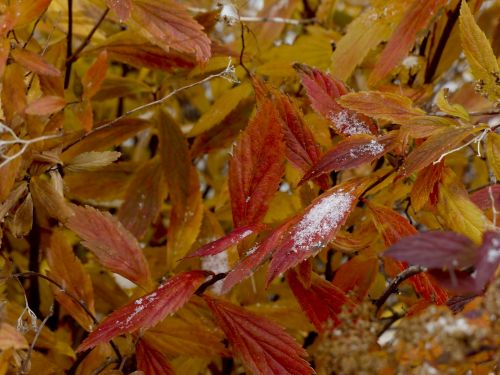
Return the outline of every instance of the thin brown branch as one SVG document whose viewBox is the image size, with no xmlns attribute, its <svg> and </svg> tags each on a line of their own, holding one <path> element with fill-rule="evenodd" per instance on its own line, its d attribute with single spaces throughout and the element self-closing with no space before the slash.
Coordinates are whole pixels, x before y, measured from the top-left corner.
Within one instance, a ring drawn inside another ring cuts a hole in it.
<svg viewBox="0 0 500 375">
<path fill-rule="evenodd" d="M 418 266 L 410 266 L 397 275 L 392 281 L 389 286 L 379 299 L 375 300 L 376 311 L 378 312 L 392 294 L 396 293 L 400 284 L 407 279 L 413 276 L 425 271 L 425 268 Z"/>
<path fill-rule="evenodd" d="M 67 0 L 68 8 L 68 24 L 66 40 L 66 57 L 67 57 L 65 74 L 64 83 L 64 87 L 66 90 L 69 86 L 70 79 L 72 67 L 73 62 L 68 59 L 72 54 L 72 49 L 73 27 L 73 4 L 72 0 Z"/>
</svg>

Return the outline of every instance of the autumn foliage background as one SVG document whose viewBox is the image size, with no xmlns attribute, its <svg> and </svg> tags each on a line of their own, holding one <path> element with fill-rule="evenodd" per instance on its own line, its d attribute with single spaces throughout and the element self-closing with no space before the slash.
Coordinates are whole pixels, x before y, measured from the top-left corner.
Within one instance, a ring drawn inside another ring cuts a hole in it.
<svg viewBox="0 0 500 375">
<path fill-rule="evenodd" d="M 9 374 L 295 374 L 492 374 L 500 371 L 500 282 L 495 275 L 499 264 L 500 156 L 499 114 L 500 84 L 500 5 L 499 1 L 389 0 L 187 1 L 161 0 L 3 0 L 0 5 L 0 75 L 1 79 L 0 174 L 0 375 Z"/>
</svg>

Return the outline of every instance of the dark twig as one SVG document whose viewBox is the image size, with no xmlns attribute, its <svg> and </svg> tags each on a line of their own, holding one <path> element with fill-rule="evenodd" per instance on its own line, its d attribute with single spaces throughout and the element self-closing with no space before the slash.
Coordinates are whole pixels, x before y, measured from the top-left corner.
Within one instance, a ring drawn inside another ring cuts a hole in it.
<svg viewBox="0 0 500 375">
<path fill-rule="evenodd" d="M 68 26 L 66 40 L 66 59 L 67 57 L 66 66 L 64 83 L 64 87 L 66 90 L 69 86 L 70 79 L 73 61 L 69 60 L 72 55 L 72 49 L 73 27 L 73 4 L 72 0 L 67 0 L 68 8 Z"/>
<path fill-rule="evenodd" d="M 90 43 L 91 39 L 106 17 L 109 12 L 109 8 L 106 8 L 106 9 L 101 16 L 97 22 L 81 44 L 80 45 L 67 59 L 67 63 L 69 62 L 72 64 L 78 57 L 81 51 Z"/>
<path fill-rule="evenodd" d="M 30 34 L 25 42 L 22 47 L 24 49 L 29 43 L 32 39 L 34 35 L 36 29 L 39 23 L 44 15 L 46 11 L 45 9 L 36 20 L 34 24 Z"/>
<path fill-rule="evenodd" d="M 205 292 L 207 288 L 214 284 L 218 281 L 224 279 L 227 275 L 227 273 L 221 273 L 213 275 L 209 280 L 208 280 L 202 284 L 198 288 L 195 293 L 196 295 L 200 296 Z"/>
<path fill-rule="evenodd" d="M 392 294 L 396 293 L 400 284 L 407 279 L 413 276 L 425 271 L 425 268 L 418 266 L 410 266 L 397 275 L 392 281 L 390 285 L 379 299 L 375 300 L 376 311 L 378 312 Z"/>
<path fill-rule="evenodd" d="M 251 73 L 249 70 L 245 65 L 243 61 L 245 48 L 245 35 L 244 37 L 245 29 L 246 25 L 242 22 L 240 22 L 241 28 L 241 42 L 242 44 L 239 59 L 240 66 L 242 66 L 244 70 L 245 70 L 249 77 L 251 77 Z"/>
<path fill-rule="evenodd" d="M 36 217 L 36 213 L 34 213 L 33 218 L 32 228 L 29 234 L 29 242 L 30 246 L 29 255 L 29 263 L 28 267 L 31 272 L 38 273 L 40 265 L 40 228 L 37 221 Z M 27 297 L 29 305 L 35 315 L 40 316 L 40 294 L 38 278 L 34 278 L 30 280 L 30 286 L 27 293 Z"/>
</svg>

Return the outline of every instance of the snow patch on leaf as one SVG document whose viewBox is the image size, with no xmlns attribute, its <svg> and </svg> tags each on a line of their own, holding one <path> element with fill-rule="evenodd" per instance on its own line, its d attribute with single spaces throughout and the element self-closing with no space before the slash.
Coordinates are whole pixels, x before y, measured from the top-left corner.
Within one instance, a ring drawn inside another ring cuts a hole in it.
<svg viewBox="0 0 500 375">
<path fill-rule="evenodd" d="M 352 204 L 356 197 L 350 193 L 338 192 L 321 199 L 303 218 L 298 224 L 296 233 L 294 234 L 292 251 L 297 252 L 306 248 L 310 247 L 315 238 L 320 238 L 327 237 L 330 232 L 345 218 L 345 213 L 350 210 Z"/>
<path fill-rule="evenodd" d="M 328 119 L 335 125 L 340 128 L 342 128 L 342 132 L 349 135 L 360 134 L 371 134 L 371 132 L 368 128 L 366 124 L 359 119 L 356 114 L 351 112 L 347 110 L 342 110 L 338 112 L 333 112 L 333 111 L 328 114 Z"/>
</svg>

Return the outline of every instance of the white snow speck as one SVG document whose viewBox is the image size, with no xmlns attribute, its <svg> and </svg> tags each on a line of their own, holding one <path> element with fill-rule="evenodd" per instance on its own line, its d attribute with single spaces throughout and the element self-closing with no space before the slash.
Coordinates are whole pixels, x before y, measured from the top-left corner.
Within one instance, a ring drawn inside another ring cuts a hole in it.
<svg viewBox="0 0 500 375">
<path fill-rule="evenodd" d="M 359 157 L 367 155 L 376 155 L 383 152 L 384 150 L 384 146 L 375 140 L 371 140 L 370 143 L 362 145 L 351 150 L 349 155 L 353 158 Z"/>
<path fill-rule="evenodd" d="M 337 129 L 339 129 L 344 133 L 349 135 L 360 134 L 370 134 L 369 130 L 365 123 L 359 120 L 359 119 L 355 113 L 351 113 L 347 110 L 343 110 L 334 114 L 333 112 L 328 115 L 329 120 L 334 124 Z"/>
<path fill-rule="evenodd" d="M 313 243 L 327 237 L 332 230 L 336 228 L 350 209 L 355 198 L 352 194 L 336 192 L 318 201 L 304 216 L 297 226 L 297 229 L 293 239 L 294 246 L 291 251 L 296 252 L 300 250 L 304 250 L 313 246 L 317 246 L 321 247 L 324 243 Z"/>
<path fill-rule="evenodd" d="M 201 257 L 201 267 L 203 270 L 210 271 L 216 274 L 228 272 L 230 270 L 227 250 L 211 256 Z M 212 285 L 211 290 L 216 294 L 221 294 L 222 286 L 222 280 L 216 282 L 216 283 Z"/>
<path fill-rule="evenodd" d="M 419 61 L 417 56 L 412 55 L 407 57 L 402 61 L 403 66 L 404 66 L 408 69 L 418 66 Z"/>
<path fill-rule="evenodd" d="M 497 262 L 500 258 L 500 243 L 497 239 L 493 239 L 492 241 L 492 245 L 493 247 L 488 250 L 487 255 L 487 262 L 489 263 L 493 263 Z"/>
</svg>

